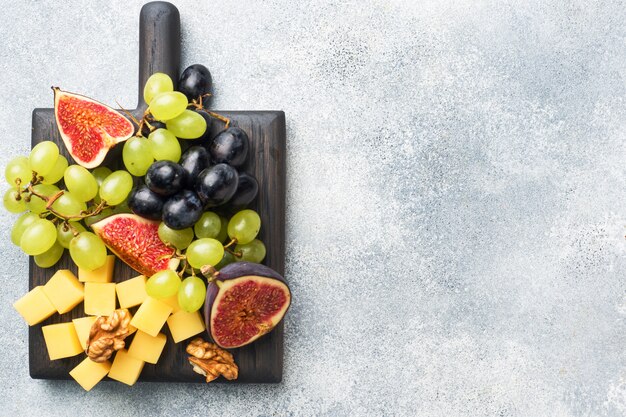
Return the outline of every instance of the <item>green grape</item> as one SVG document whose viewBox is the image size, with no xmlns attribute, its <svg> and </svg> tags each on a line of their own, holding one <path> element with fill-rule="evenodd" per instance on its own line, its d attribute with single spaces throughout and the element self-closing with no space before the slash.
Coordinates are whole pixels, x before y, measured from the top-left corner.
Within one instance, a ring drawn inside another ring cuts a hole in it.
<svg viewBox="0 0 626 417">
<path fill-rule="evenodd" d="M 207 127 L 206 120 L 199 114 L 191 110 L 184 110 L 182 114 L 166 122 L 166 128 L 177 137 L 183 139 L 195 139 L 201 137 L 205 132 Z"/>
<path fill-rule="evenodd" d="M 215 269 L 219 270 L 221 269 L 227 265 L 237 261 L 236 260 L 235 257 L 229 252 L 225 251 L 222 259 L 216 266 L 215 264 Z"/>
<path fill-rule="evenodd" d="M 178 304 L 182 310 L 191 313 L 200 309 L 205 301 L 206 295 L 206 287 L 202 279 L 195 276 L 191 276 L 184 279 L 180 285 L 178 292 Z"/>
<path fill-rule="evenodd" d="M 44 252 L 40 254 L 34 256 L 34 263 L 41 268 L 48 268 L 53 266 L 59 261 L 62 256 L 64 252 L 64 247 L 59 244 L 59 242 L 55 242 L 51 248 Z"/>
<path fill-rule="evenodd" d="M 153 98 L 148 109 L 155 119 L 161 121 L 167 121 L 175 118 L 186 110 L 188 103 L 187 97 L 181 92 L 174 91 L 172 92 L 164 92 L 157 95 Z"/>
<path fill-rule="evenodd" d="M 26 203 L 26 208 L 34 213 L 39 214 L 46 211 L 47 202 L 40 198 L 34 195 L 30 195 L 29 199 Z M 59 192 L 59 188 L 54 185 L 48 184 L 40 184 L 33 186 L 33 190 L 37 193 L 46 197 L 51 197 Z"/>
<path fill-rule="evenodd" d="M 102 166 L 101 167 L 95 168 L 91 173 L 96 180 L 96 181 L 99 187 L 102 183 L 112 172 L 109 168 Z"/>
<path fill-rule="evenodd" d="M 77 199 L 83 202 L 91 200 L 98 194 L 98 183 L 95 177 L 88 170 L 81 166 L 77 165 L 70 165 L 65 171 L 63 179 L 68 191 Z"/>
<path fill-rule="evenodd" d="M 66 217 L 80 216 L 81 212 L 88 210 L 87 209 L 86 203 L 77 198 L 72 192 L 64 192 L 60 197 L 56 199 L 52 205 L 53 209 L 60 214 Z M 81 220 L 78 218 L 74 218 L 69 221 L 76 221 Z"/>
<path fill-rule="evenodd" d="M 180 278 L 175 271 L 168 269 L 157 272 L 147 280 L 145 289 L 148 295 L 155 298 L 167 298 L 175 295 L 178 291 L 181 282 Z"/>
<path fill-rule="evenodd" d="M 74 233 L 78 234 L 87 230 L 78 222 L 72 222 L 71 224 L 67 224 L 61 223 L 57 226 L 57 241 L 64 249 L 69 249 L 71 240 L 75 237 Z"/>
<path fill-rule="evenodd" d="M 218 235 L 216 239 L 223 243 L 227 243 L 229 239 L 227 229 L 229 221 L 226 217 L 220 216 L 220 230 Z"/>
<path fill-rule="evenodd" d="M 37 219 L 25 229 L 20 239 L 20 246 L 25 253 L 29 255 L 37 255 L 45 252 L 52 247 L 56 240 L 56 228 L 51 221 L 44 219 Z"/>
<path fill-rule="evenodd" d="M 175 230 L 170 228 L 164 223 L 160 223 L 158 230 L 158 235 L 161 241 L 178 249 L 184 249 L 188 247 L 194 238 L 194 234 L 192 229 L 188 228 L 180 230 Z"/>
<path fill-rule="evenodd" d="M 59 155 L 59 148 L 53 141 L 44 141 L 36 145 L 31 151 L 29 158 L 30 166 L 33 171 L 37 172 L 38 175 L 44 176 L 50 172 L 54 168 Z"/>
<path fill-rule="evenodd" d="M 71 258 L 78 267 L 87 270 L 94 270 L 101 267 L 106 263 L 107 251 L 105 246 L 101 239 L 93 233 L 89 232 L 82 232 L 71 240 L 69 249 Z"/>
<path fill-rule="evenodd" d="M 87 217 L 84 220 L 85 224 L 89 227 L 93 224 L 101 220 L 114 214 L 112 209 L 108 208 L 103 210 L 99 213 L 99 214 Z"/>
<path fill-rule="evenodd" d="M 259 215 L 255 211 L 248 209 L 237 212 L 231 219 L 228 224 L 228 234 L 231 239 L 236 239 L 238 244 L 246 244 L 254 240 L 260 230 L 261 222 Z"/>
<path fill-rule="evenodd" d="M 22 234 L 23 234 L 27 227 L 31 225 L 35 221 L 39 219 L 38 215 L 34 213 L 29 212 L 21 215 L 16 221 L 12 229 L 11 234 L 11 240 L 14 245 L 19 246 Z"/>
<path fill-rule="evenodd" d="M 3 197 L 3 203 L 6 210 L 12 213 L 20 213 L 26 211 L 26 204 L 24 198 L 20 194 L 17 188 L 12 187 L 8 189 L 5 193 Z"/>
<path fill-rule="evenodd" d="M 16 186 L 16 180 L 19 179 L 20 180 L 20 184 L 24 185 L 30 182 L 32 178 L 32 171 L 30 167 L 30 163 L 28 157 L 20 156 L 10 160 L 5 169 L 5 177 L 7 182 L 12 186 Z"/>
<path fill-rule="evenodd" d="M 249 243 L 245 244 L 236 244 L 234 251 L 236 254 L 241 253 L 241 256 L 236 256 L 236 261 L 245 261 L 257 263 L 261 263 L 266 255 L 266 250 L 265 246 L 261 240 L 255 239 Z"/>
<path fill-rule="evenodd" d="M 66 170 L 68 166 L 68 161 L 63 155 L 59 155 L 52 170 L 45 175 L 42 182 L 45 184 L 55 184 L 60 181 L 63 177 Z"/>
<path fill-rule="evenodd" d="M 148 140 L 142 137 L 133 137 L 125 142 L 123 149 L 122 156 L 125 168 L 131 174 L 135 176 L 144 176 L 150 166 L 154 161 L 152 153 L 152 147 Z"/>
<path fill-rule="evenodd" d="M 224 253 L 224 247 L 220 242 L 214 239 L 207 238 L 204 238 L 193 241 L 186 250 L 187 262 L 194 268 L 200 268 L 205 265 L 217 265 L 222 258 Z"/>
<path fill-rule="evenodd" d="M 157 95 L 161 93 L 166 92 L 173 91 L 173 83 L 171 79 L 167 74 L 161 73 L 153 73 L 148 79 L 144 87 L 143 96 L 146 103 L 150 104 L 153 98 Z"/>
<path fill-rule="evenodd" d="M 216 213 L 208 211 L 208 212 L 203 213 L 199 220 L 194 224 L 194 230 L 196 237 L 201 238 L 210 238 L 217 239 L 220 233 L 221 227 L 221 222 L 220 218 Z"/>
<path fill-rule="evenodd" d="M 148 140 L 151 146 L 153 158 L 157 160 L 168 160 L 174 162 L 179 162 L 181 155 L 181 148 L 177 137 L 166 129 L 161 128 L 155 130 L 148 135 Z"/>
<path fill-rule="evenodd" d="M 132 176 L 127 172 L 122 170 L 118 170 L 109 175 L 101 184 L 99 194 L 101 199 L 114 206 L 120 204 L 126 199 L 132 188 L 133 184 Z"/>
<path fill-rule="evenodd" d="M 109 168 L 102 166 L 95 169 L 91 172 L 95 179 L 99 187 L 107 176 L 109 176 L 112 172 Z M 98 204 L 102 201 L 98 193 L 94 198 L 94 203 Z"/>
</svg>

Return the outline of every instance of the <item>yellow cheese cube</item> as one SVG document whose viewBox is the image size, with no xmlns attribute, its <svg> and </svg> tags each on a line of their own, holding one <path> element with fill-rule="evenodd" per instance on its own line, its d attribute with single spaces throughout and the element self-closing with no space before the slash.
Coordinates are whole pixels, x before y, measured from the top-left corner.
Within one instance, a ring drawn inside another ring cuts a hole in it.
<svg viewBox="0 0 626 417">
<path fill-rule="evenodd" d="M 56 308 L 50 301 L 43 290 L 43 286 L 37 286 L 14 303 L 13 306 L 17 311 L 26 321 L 30 326 L 41 322 L 57 312 Z"/>
<path fill-rule="evenodd" d="M 176 294 L 168 298 L 164 298 L 160 300 L 167 304 L 171 307 L 172 307 L 172 313 L 175 313 L 181 310 L 179 305 L 178 302 L 178 295 Z"/>
<path fill-rule="evenodd" d="M 82 346 L 83 350 L 87 348 L 87 340 L 88 340 L 91 328 L 97 317 L 91 316 L 87 316 L 89 317 L 84 317 L 72 320 L 79 340 Z"/>
<path fill-rule="evenodd" d="M 128 355 L 152 364 L 156 364 L 163 350 L 166 343 L 166 337 L 163 333 L 159 333 L 156 337 L 151 336 L 144 332 L 138 331 L 133 340 L 128 350 Z"/>
<path fill-rule="evenodd" d="M 181 309 L 180 311 L 170 316 L 167 321 L 169 329 L 175 343 L 177 343 L 183 340 L 187 339 L 204 331 L 206 328 L 199 312 L 189 313 Z"/>
<path fill-rule="evenodd" d="M 144 365 L 144 361 L 136 358 L 129 355 L 126 349 L 120 349 L 116 354 L 110 369 L 108 376 L 111 378 L 131 386 L 137 381 Z"/>
<path fill-rule="evenodd" d="M 155 299 L 151 297 L 147 297 L 135 314 L 130 323 L 132 325 L 138 329 L 154 337 L 157 335 L 165 323 L 173 308 L 159 300 Z"/>
<path fill-rule="evenodd" d="M 78 365 L 70 371 L 70 375 L 87 391 L 91 390 L 94 386 L 106 376 L 111 367 L 111 363 L 107 361 L 99 363 L 93 361 L 87 357 Z"/>
<path fill-rule="evenodd" d="M 44 292 L 50 301 L 61 315 L 71 310 L 83 300 L 84 296 L 84 290 L 83 286 L 71 271 L 67 270 L 58 270 L 43 287 Z"/>
<path fill-rule="evenodd" d="M 78 274 L 79 281 L 83 282 L 87 282 L 108 283 L 112 282 L 115 259 L 115 255 L 108 255 L 105 264 L 101 267 L 95 270 L 90 271 L 80 268 L 79 267 Z"/>
<path fill-rule="evenodd" d="M 145 288 L 146 281 L 146 277 L 142 275 L 136 277 L 116 284 L 116 290 L 119 303 L 121 308 L 130 308 L 141 304 L 147 296 Z"/>
<path fill-rule="evenodd" d="M 79 340 L 73 323 L 67 322 L 68 323 L 63 323 L 44 326 L 42 328 L 43 334 L 50 359 L 53 360 L 74 356 L 84 351 Z"/>
<path fill-rule="evenodd" d="M 84 308 L 85 314 L 99 316 L 107 316 L 112 314 L 116 307 L 115 289 L 116 285 L 115 283 L 99 283 L 87 282 L 85 285 L 85 297 Z"/>
</svg>

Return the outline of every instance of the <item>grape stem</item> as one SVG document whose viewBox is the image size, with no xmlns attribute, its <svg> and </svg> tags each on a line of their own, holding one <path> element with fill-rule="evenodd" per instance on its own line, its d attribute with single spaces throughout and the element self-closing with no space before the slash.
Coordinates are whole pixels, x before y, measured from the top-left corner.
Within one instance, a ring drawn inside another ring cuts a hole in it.
<svg viewBox="0 0 626 417">
<path fill-rule="evenodd" d="M 203 97 L 210 97 L 211 95 L 210 93 L 203 95 L 199 96 L 197 100 L 195 99 L 188 105 L 198 110 L 204 112 L 210 116 L 219 120 L 225 123 L 225 129 L 227 129 L 230 125 L 231 120 L 228 118 L 217 113 L 212 112 L 204 109 L 203 104 Z"/>
<path fill-rule="evenodd" d="M 80 234 L 80 233 L 77 228 L 72 225 L 69 221 L 65 221 L 62 223 L 63 231 L 65 232 L 71 229 L 73 236 L 76 236 Z M 60 220 L 56 218 L 52 220 L 53 222 L 58 220 Z"/>
<path fill-rule="evenodd" d="M 232 238 L 232 239 L 228 244 L 224 245 L 225 250 L 226 249 L 232 246 L 237 244 L 237 240 L 236 238 Z"/>
<path fill-rule="evenodd" d="M 200 270 L 201 274 L 207 278 L 207 283 L 209 283 L 214 282 L 217 278 L 219 276 L 220 272 L 215 269 L 212 265 L 205 265 L 200 268 Z"/>
<path fill-rule="evenodd" d="M 87 211 L 82 211 L 80 215 L 66 216 L 60 213 L 51 207 L 54 202 L 61 196 L 65 193 L 65 190 L 61 190 L 52 196 L 50 197 L 43 195 L 39 193 L 34 190 L 32 184 L 29 184 L 28 189 L 30 194 L 38 197 L 46 202 L 46 211 L 60 219 L 67 221 L 72 219 L 76 219 L 80 220 L 100 214 L 103 210 L 109 207 L 103 199 L 91 212 Z"/>
<path fill-rule="evenodd" d="M 51 207 L 54 202 L 60 197 L 64 194 L 64 190 L 60 190 L 55 194 L 47 199 L 46 209 L 50 210 Z"/>
<path fill-rule="evenodd" d="M 129 111 L 122 107 L 118 101 L 116 99 L 116 104 L 120 107 L 121 111 L 129 117 L 135 124 L 140 125 L 140 123 Z M 146 112 L 147 114 L 147 109 Z M 144 115 L 145 117 L 145 114 Z"/>
<path fill-rule="evenodd" d="M 185 271 L 187 264 L 187 260 L 185 259 L 187 258 L 183 259 L 181 263 L 182 267 L 180 271 L 178 273 L 179 277 L 183 278 L 182 277 Z M 193 267 L 192 269 L 192 276 L 193 274 Z"/>
<path fill-rule="evenodd" d="M 16 201 L 20 201 L 22 198 L 22 194 L 26 193 L 32 189 L 31 187 L 40 183 L 43 179 L 43 177 L 37 175 L 36 171 L 32 171 L 32 176 L 31 180 L 24 188 L 20 187 L 22 183 L 22 178 L 15 178 L 15 183 L 18 190 L 17 196 L 15 198 Z M 23 198 L 26 202 L 30 201 L 29 195 Z"/>
<path fill-rule="evenodd" d="M 225 246 L 224 250 L 228 252 L 234 256 L 238 258 L 241 258 L 243 254 L 242 253 L 241 251 L 235 252 L 229 248 L 226 248 Z"/>
</svg>

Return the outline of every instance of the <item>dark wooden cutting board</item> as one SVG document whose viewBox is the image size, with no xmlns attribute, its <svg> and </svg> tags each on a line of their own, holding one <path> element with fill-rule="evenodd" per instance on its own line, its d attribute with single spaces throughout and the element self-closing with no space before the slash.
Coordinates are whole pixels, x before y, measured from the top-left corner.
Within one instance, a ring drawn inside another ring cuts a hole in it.
<svg viewBox="0 0 626 417">
<path fill-rule="evenodd" d="M 267 247 L 267 257 L 263 263 L 284 275 L 285 191 L 285 117 L 282 111 L 216 111 L 232 119 L 232 124 L 243 128 L 250 137 L 250 157 L 243 169 L 256 177 L 259 183 L 259 196 L 250 207 L 259 213 L 262 221 L 260 237 Z M 139 101 L 138 108 L 131 112 L 138 116 L 142 115 L 146 107 L 143 97 L 143 84 L 153 72 L 165 72 L 174 80 L 178 79 L 180 59 L 180 18 L 177 8 L 167 2 L 153 2 L 145 5 L 140 14 Z M 235 382 L 272 383 L 281 382 L 283 363 L 283 323 L 277 328 L 251 345 L 232 351 L 240 370 L 239 377 Z M 85 358 L 84 354 L 70 358 L 50 361 L 43 337 L 41 327 L 49 324 L 67 322 L 85 315 L 82 303 L 68 314 L 56 314 L 41 324 L 29 328 L 29 365 L 31 377 L 41 379 L 70 379 L 69 371 Z M 146 364 L 139 380 L 165 382 L 204 382 L 203 378 L 191 370 L 185 351 L 186 342 L 174 344 L 166 324 L 162 330 L 168 337 L 168 342 L 157 365 Z M 71 161 L 56 127 L 53 109 L 34 109 L 33 115 L 32 146 L 44 140 L 51 140 L 57 143 L 63 155 Z M 60 262 L 52 268 L 43 269 L 36 266 L 31 256 L 29 287 L 44 285 L 57 269 L 69 269 L 77 274 L 77 269 L 66 252 Z M 114 276 L 116 283 L 140 275 L 117 259 Z M 113 168 L 121 168 L 121 144 L 106 157 L 105 164 Z M 210 127 L 212 133 L 216 134 L 223 129 L 223 124 L 216 120 Z M 127 338 L 127 347 L 133 339 Z M 221 377 L 218 382 L 226 382 Z"/>
</svg>

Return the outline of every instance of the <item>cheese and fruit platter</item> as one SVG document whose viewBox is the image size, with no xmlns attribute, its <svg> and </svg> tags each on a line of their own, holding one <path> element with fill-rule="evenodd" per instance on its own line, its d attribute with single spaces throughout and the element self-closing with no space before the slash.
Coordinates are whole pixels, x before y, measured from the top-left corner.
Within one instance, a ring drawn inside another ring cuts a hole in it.
<svg viewBox="0 0 626 417">
<path fill-rule="evenodd" d="M 73 379 L 88 392 L 104 379 L 132 385 L 139 381 L 184 382 L 279 382 L 282 377 L 283 351 L 283 319 L 291 303 L 291 291 L 284 277 L 285 190 L 285 117 L 282 111 L 212 111 L 213 77 L 205 64 L 192 64 L 180 71 L 180 19 L 178 10 L 167 2 L 152 2 L 143 6 L 139 21 L 139 105 L 132 110 L 55 86 L 49 94 L 54 107 L 33 110 L 32 149 L 29 154 L 13 158 L 4 169 L 7 188 L 3 200 L 5 209 L 16 215 L 10 240 L 30 257 L 29 291 L 13 303 L 15 309 L 29 327 L 29 365 L 31 377 L 42 379 Z"/>
</svg>

